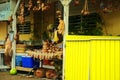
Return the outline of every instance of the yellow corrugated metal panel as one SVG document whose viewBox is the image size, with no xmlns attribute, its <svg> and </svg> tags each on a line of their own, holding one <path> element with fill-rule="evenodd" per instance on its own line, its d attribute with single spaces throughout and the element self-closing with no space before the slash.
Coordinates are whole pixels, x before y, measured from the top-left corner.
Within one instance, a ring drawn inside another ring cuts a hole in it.
<svg viewBox="0 0 120 80">
<path fill-rule="evenodd" d="M 90 52 L 91 60 L 90 64 L 91 62 L 90 67 L 90 72 L 91 76 L 90 77 L 91 79 L 89 80 L 106 80 L 105 77 L 105 66 L 103 65 L 106 65 L 105 59 L 106 55 L 104 51 L 106 51 L 106 50 L 105 46 L 106 47 L 105 43 L 106 43 L 103 39 L 102 41 L 100 40 L 92 40 L 91 43 L 91 54 Z"/>
<path fill-rule="evenodd" d="M 101 74 L 97 77 L 100 77 L 100 80 L 106 80 L 106 71 L 105 73 L 106 67 L 106 54 L 107 52 L 106 51 L 108 47 L 106 46 L 109 46 L 105 44 L 107 43 L 106 40 L 99 40 L 99 43 L 96 39 L 96 43 L 98 43 L 100 47 L 97 47 L 98 45 L 96 47 L 100 52 L 99 51 L 100 55 L 99 57 L 98 55 L 96 56 L 100 58 L 100 64 L 99 62 L 100 66 L 100 69 L 98 73 L 96 74 Z M 97 54 L 97 53 L 96 52 L 96 54 Z"/>
<path fill-rule="evenodd" d="M 106 56 L 107 54 L 106 58 L 106 62 L 105 60 L 106 64 L 105 70 L 106 69 L 105 71 L 106 73 L 106 80 L 110 80 L 110 74 L 109 76 L 110 72 L 110 66 L 109 68 L 110 64 L 110 51 L 109 47 L 107 47 L 109 44 L 110 46 L 110 42 L 109 41 L 107 42 L 106 43 L 107 46 L 106 47 Z"/>
<path fill-rule="evenodd" d="M 83 36 L 74 35 L 70 36 L 66 36 L 66 40 L 89 40 L 91 36 Z"/>
<path fill-rule="evenodd" d="M 91 43 L 91 54 L 90 52 L 91 58 L 91 62 L 90 62 L 91 64 L 90 65 L 91 69 L 90 67 L 91 71 L 90 69 L 91 73 L 90 71 L 91 77 L 90 75 L 91 79 L 89 80 L 120 80 L 120 76 L 119 78 L 120 72 L 120 59 L 119 61 L 120 55 L 119 56 L 120 52 L 120 40 L 92 40 Z"/>
<path fill-rule="evenodd" d="M 67 36 L 66 39 L 66 57 L 65 76 L 65 80 L 120 80 L 120 47 L 120 37 L 116 36 Z"/>
<path fill-rule="evenodd" d="M 66 56 L 68 56 L 64 59 L 66 59 L 65 62 L 66 60 L 65 64 L 66 62 L 65 66 L 66 64 L 65 69 L 65 80 L 88 80 L 89 70 L 89 41 L 67 41 L 66 44 Z"/>
<path fill-rule="evenodd" d="M 115 50 L 115 54 L 116 52 L 115 57 L 115 80 L 120 80 L 120 41 L 116 41 L 115 44 L 115 49 L 114 47 Z"/>
<path fill-rule="evenodd" d="M 116 36 L 88 36 L 80 35 L 82 36 L 76 35 L 68 35 L 70 36 L 66 36 L 66 40 L 91 40 L 96 39 L 94 40 L 99 39 L 105 39 L 103 40 L 108 39 L 120 39 L 120 37 Z"/>
</svg>

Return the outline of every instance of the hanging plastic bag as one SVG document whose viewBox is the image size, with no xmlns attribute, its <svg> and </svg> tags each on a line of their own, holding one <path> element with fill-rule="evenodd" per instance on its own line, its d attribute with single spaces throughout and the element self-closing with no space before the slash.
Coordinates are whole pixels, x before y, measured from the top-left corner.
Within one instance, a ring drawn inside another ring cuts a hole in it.
<svg viewBox="0 0 120 80">
<path fill-rule="evenodd" d="M 10 31 L 9 33 L 9 37 L 10 41 L 13 41 L 14 39 L 14 31 Z"/>
</svg>

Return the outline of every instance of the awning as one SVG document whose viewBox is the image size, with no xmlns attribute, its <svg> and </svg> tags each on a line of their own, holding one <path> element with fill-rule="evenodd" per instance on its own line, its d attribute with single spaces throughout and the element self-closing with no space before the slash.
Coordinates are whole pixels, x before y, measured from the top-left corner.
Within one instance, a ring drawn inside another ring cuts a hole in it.
<svg viewBox="0 0 120 80">
<path fill-rule="evenodd" d="M 12 14 L 12 11 L 10 11 L 10 2 L 8 2 L 0 4 L 0 21 L 8 20 L 10 15 Z"/>
</svg>

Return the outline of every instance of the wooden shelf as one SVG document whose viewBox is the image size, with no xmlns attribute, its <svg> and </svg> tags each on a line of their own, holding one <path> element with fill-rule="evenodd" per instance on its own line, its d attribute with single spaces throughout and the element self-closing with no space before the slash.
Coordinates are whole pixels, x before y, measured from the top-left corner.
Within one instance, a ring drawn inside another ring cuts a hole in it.
<svg viewBox="0 0 120 80">
<path fill-rule="evenodd" d="M 32 70 L 34 68 L 28 68 L 17 66 L 16 65 L 16 69 L 22 71 L 27 71 L 28 72 Z"/>
<path fill-rule="evenodd" d="M 0 65 L 0 69 L 10 69 L 10 67 L 4 65 Z"/>
<path fill-rule="evenodd" d="M 42 65 L 43 68 L 51 69 L 55 69 L 55 67 L 54 66 L 46 65 Z"/>
<path fill-rule="evenodd" d="M 3 54 L 5 49 L 0 49 L 0 53 Z"/>
<path fill-rule="evenodd" d="M 27 68 L 19 66 L 16 66 L 16 69 L 22 71 L 27 71 L 28 72 L 32 70 L 34 68 Z M 41 67 L 48 69 L 55 69 L 55 67 L 54 66 L 44 65 Z"/>
<path fill-rule="evenodd" d="M 16 53 L 16 55 L 24 56 L 28 56 L 28 54 L 26 53 Z"/>
</svg>

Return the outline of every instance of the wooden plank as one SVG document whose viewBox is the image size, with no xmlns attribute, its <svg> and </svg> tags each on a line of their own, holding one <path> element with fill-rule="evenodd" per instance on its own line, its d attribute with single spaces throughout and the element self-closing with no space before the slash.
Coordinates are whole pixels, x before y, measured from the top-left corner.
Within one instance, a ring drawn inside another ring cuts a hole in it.
<svg viewBox="0 0 120 80">
<path fill-rule="evenodd" d="M 34 68 L 28 68 L 17 66 L 16 65 L 16 69 L 22 71 L 28 71 L 28 72 L 32 70 Z"/>
<path fill-rule="evenodd" d="M 0 65 L 0 69 L 10 69 L 10 67 L 2 65 Z"/>
</svg>

